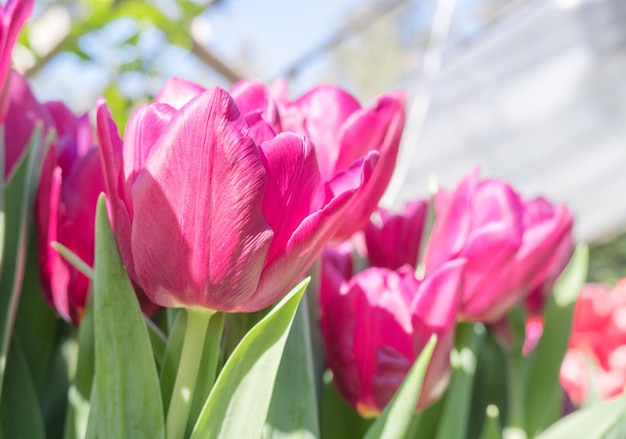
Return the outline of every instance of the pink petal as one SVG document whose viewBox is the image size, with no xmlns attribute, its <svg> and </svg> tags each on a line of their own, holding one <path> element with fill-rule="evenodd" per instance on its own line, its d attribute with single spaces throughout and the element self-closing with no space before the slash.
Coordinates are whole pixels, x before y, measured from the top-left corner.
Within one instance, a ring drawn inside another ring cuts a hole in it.
<svg viewBox="0 0 626 439">
<path fill-rule="evenodd" d="M 165 103 L 177 109 L 179 109 L 192 99 L 192 98 L 205 91 L 204 88 L 196 84 L 176 77 L 173 77 L 167 80 L 159 92 L 154 98 L 153 103 Z"/>
<path fill-rule="evenodd" d="M 268 180 L 263 203 L 263 211 L 270 226 L 274 231 L 274 236 L 267 259 L 266 265 L 272 262 L 278 253 L 284 251 L 293 233 L 310 213 L 319 209 L 323 196 L 319 172 L 314 152 L 308 139 L 300 137 L 291 133 L 283 133 L 272 140 L 263 144 L 261 148 L 261 156 L 268 176 Z"/>
<path fill-rule="evenodd" d="M 256 295 L 252 303 L 261 303 L 265 306 L 269 305 L 279 297 L 287 292 L 295 283 L 294 279 L 300 279 L 315 261 L 336 231 L 350 202 L 357 194 L 359 189 L 369 180 L 377 155 L 371 153 L 365 159 L 355 163 L 353 167 L 337 177 L 341 181 L 326 183 L 326 200 L 323 207 L 306 217 L 293 233 L 282 252 L 276 254 L 273 260 L 268 262 L 263 272 Z M 248 309 L 245 305 L 242 312 Z"/>
<path fill-rule="evenodd" d="M 283 131 L 291 131 L 308 136 L 315 146 L 323 181 L 329 180 L 337 169 L 336 164 L 339 154 L 339 135 L 342 125 L 350 115 L 361 108 L 359 102 L 349 94 L 340 88 L 329 85 L 322 85 L 313 89 L 285 108 L 280 110 Z"/>
<path fill-rule="evenodd" d="M 166 104 L 152 104 L 150 105 L 143 105 L 133 112 L 128 121 L 124 137 L 123 156 L 123 170 L 125 181 L 125 194 L 130 194 L 130 190 L 138 172 L 143 169 L 153 147 L 166 130 L 173 116 L 177 112 L 174 108 Z"/>
<path fill-rule="evenodd" d="M 135 213 L 132 234 L 132 247 L 138 281 L 155 303 L 167 306 L 198 306 L 223 311 L 233 311 L 246 304 L 247 300 L 255 291 L 272 235 L 262 213 L 262 202 L 266 178 L 256 145 L 246 134 L 246 124 L 228 93 L 218 88 L 199 94 L 174 115 L 168 128 L 153 148 L 144 169 L 137 178 L 132 190 Z"/>
</svg>

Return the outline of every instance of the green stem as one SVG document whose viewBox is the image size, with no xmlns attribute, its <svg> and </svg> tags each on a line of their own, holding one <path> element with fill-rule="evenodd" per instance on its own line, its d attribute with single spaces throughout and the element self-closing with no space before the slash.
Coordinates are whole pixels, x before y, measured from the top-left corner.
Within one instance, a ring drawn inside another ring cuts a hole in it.
<svg viewBox="0 0 626 439">
<path fill-rule="evenodd" d="M 526 439 L 525 426 L 525 416 L 524 401 L 525 387 L 524 383 L 523 358 L 520 352 L 511 351 L 507 357 L 506 366 L 507 364 L 507 381 L 508 409 L 509 413 L 508 418 L 507 427 L 504 432 L 505 439 Z"/>
<path fill-rule="evenodd" d="M 166 419 L 166 439 L 178 439 L 184 436 L 188 418 L 193 398 L 193 394 L 203 351 L 204 342 L 209 321 L 214 312 L 206 310 L 201 311 L 187 308 L 187 322 L 184 341 L 179 365 Z"/>
</svg>

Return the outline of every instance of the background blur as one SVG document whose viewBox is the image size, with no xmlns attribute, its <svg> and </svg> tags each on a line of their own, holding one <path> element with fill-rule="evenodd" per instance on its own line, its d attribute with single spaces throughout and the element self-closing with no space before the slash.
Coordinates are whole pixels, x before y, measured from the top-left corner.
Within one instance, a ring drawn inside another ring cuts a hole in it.
<svg viewBox="0 0 626 439">
<path fill-rule="evenodd" d="M 435 175 L 440 186 L 452 187 L 472 168 L 479 165 L 483 176 L 505 178 L 527 197 L 544 195 L 554 201 L 565 201 L 576 214 L 576 238 L 593 244 L 591 278 L 611 282 L 626 275 L 626 46 L 626 2 L 622 0 L 328 0 L 297 2 L 286 0 L 115 0 L 59 1 L 41 0 L 15 54 L 17 69 L 29 76 L 40 100 L 63 100 L 79 113 L 92 109 L 98 96 L 106 96 L 118 122 L 126 119 L 131 110 L 154 95 L 167 78 L 174 75 L 206 86 L 228 86 L 240 78 L 252 76 L 269 82 L 282 77 L 289 79 L 294 98 L 321 81 L 337 83 L 367 103 L 389 88 L 406 88 L 408 95 L 408 118 L 397 173 L 383 203 L 399 208 L 407 199 L 428 195 L 428 182 Z"/>
</svg>

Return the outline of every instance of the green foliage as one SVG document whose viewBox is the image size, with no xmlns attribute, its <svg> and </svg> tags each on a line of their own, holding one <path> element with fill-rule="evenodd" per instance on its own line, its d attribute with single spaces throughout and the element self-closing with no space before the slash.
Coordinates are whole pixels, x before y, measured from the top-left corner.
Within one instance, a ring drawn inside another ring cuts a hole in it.
<svg viewBox="0 0 626 439">
<path fill-rule="evenodd" d="M 104 195 L 100 195 L 97 209 L 96 226 L 95 275 L 93 293 L 94 297 L 95 371 L 97 391 L 97 426 L 98 436 L 104 438 L 147 438 L 156 439 L 164 436 L 163 409 L 157 372 L 147 328 L 133 288 L 121 262 L 109 223 Z"/>
<path fill-rule="evenodd" d="M 590 248 L 589 268 L 589 281 L 604 283 L 612 286 L 620 279 L 626 277 L 626 233 L 617 237 L 606 243 L 594 246 Z"/>
<path fill-rule="evenodd" d="M 276 375 L 290 328 L 300 300 L 309 281 L 308 278 L 298 285 L 284 298 L 256 325 L 246 334 L 225 364 L 191 434 L 193 439 L 232 438 L 253 438 L 261 435 L 266 419 Z"/>
</svg>

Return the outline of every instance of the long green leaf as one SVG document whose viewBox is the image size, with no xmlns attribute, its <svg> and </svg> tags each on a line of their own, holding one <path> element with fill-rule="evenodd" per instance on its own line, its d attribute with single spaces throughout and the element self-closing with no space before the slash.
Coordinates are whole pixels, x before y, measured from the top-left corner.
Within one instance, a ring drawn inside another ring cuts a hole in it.
<svg viewBox="0 0 626 439">
<path fill-rule="evenodd" d="M 85 437 L 90 409 L 90 401 L 92 390 L 92 385 L 94 380 L 95 362 L 94 317 L 94 313 L 93 309 L 94 303 L 93 294 L 90 294 L 87 300 L 87 304 L 78 334 L 78 355 L 76 371 L 73 381 L 68 392 L 68 410 L 66 416 L 64 434 L 64 439 L 79 439 Z"/>
<path fill-rule="evenodd" d="M 566 439 L 573 438 L 596 439 L 621 439 L 626 437 L 626 395 L 621 397 L 595 404 L 566 416 L 539 435 L 536 439 Z"/>
<path fill-rule="evenodd" d="M 109 223 L 105 198 L 102 194 L 98 201 L 96 224 L 95 275 L 94 284 L 95 374 L 96 375 L 98 420 L 98 436 L 104 438 L 146 438 L 155 439 L 164 437 L 164 417 L 158 377 L 147 328 L 135 293 L 121 262 Z"/>
<path fill-rule="evenodd" d="M 441 439 L 464 439 L 466 435 L 471 407 L 471 399 L 480 344 L 485 334 L 484 326 L 478 324 L 460 323 L 458 327 L 456 345 L 452 358 L 453 371 L 451 381 L 448 389 L 444 408 L 440 420 L 436 438 Z"/>
<path fill-rule="evenodd" d="M 435 347 L 437 338 L 434 334 L 423 350 L 405 378 L 402 384 L 392 399 L 366 433 L 365 439 L 397 439 L 405 437 L 410 427 L 419 398 L 425 374 Z"/>
<path fill-rule="evenodd" d="M 6 374 L 6 382 L 3 388 L 0 409 L 0 418 L 2 425 L 3 436 L 9 438 L 17 438 L 42 439 L 46 438 L 44 425 L 34 384 L 21 348 L 16 342 L 11 347 L 11 354 L 7 363 Z"/>
<path fill-rule="evenodd" d="M 577 297 L 587 277 L 588 257 L 588 247 L 579 245 L 568 265 L 558 280 L 546 308 L 543 333 L 530 359 L 531 363 L 529 369 L 526 404 L 526 420 L 527 432 L 531 437 L 546 427 L 548 422 L 547 415 L 555 411 L 546 407 L 560 403 L 561 388 L 558 379 L 560 367 L 568 344 L 572 318 Z"/>
<path fill-rule="evenodd" d="M 41 127 L 37 126 L 31 138 L 30 142 L 23 155 L 10 176 L 4 192 L 4 211 L 5 227 L 4 234 L 2 268 L 0 283 L 0 329 L 2 333 L 0 340 L 0 389 L 1 391 L 9 346 L 13 331 L 13 327 L 19 303 L 26 260 L 28 221 L 30 215 L 39 173 L 39 167 L 41 152 Z"/>
<path fill-rule="evenodd" d="M 310 280 L 306 279 L 299 284 L 284 298 L 256 325 L 248 333 L 242 340 L 224 366 L 205 404 L 192 433 L 192 439 L 233 438 L 260 438 L 266 420 L 277 371 L 290 328 L 299 302 Z"/>
<path fill-rule="evenodd" d="M 317 410 L 316 386 L 313 369 L 313 361 L 311 347 L 311 341 L 308 333 L 309 329 L 308 317 L 305 304 L 306 297 L 299 306 L 290 331 L 278 371 L 268 415 L 263 435 L 264 438 L 320 438 Z"/>
</svg>

